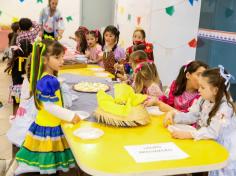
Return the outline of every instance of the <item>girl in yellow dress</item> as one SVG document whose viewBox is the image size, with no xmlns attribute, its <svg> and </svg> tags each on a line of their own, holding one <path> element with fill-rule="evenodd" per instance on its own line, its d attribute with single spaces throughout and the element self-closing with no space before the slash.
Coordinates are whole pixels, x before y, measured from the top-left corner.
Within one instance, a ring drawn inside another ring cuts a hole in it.
<svg viewBox="0 0 236 176">
<path fill-rule="evenodd" d="M 69 147 L 61 128 L 62 121 L 70 121 L 74 123 L 79 122 L 80 118 L 73 112 L 67 109 L 63 108 L 63 102 L 60 91 L 60 84 L 56 77 L 58 71 L 63 64 L 64 48 L 58 41 L 52 40 L 46 40 L 40 43 L 34 42 L 31 64 L 30 86 L 31 94 L 34 96 L 35 104 L 38 110 L 35 122 L 32 123 L 29 129 L 24 142 L 19 151 L 16 155 L 16 159 L 19 165 L 16 171 L 16 175 L 19 174 L 33 172 L 38 172 L 41 174 L 54 174 L 58 171 L 66 172 L 71 168 L 75 166 L 75 160 Z"/>
</svg>

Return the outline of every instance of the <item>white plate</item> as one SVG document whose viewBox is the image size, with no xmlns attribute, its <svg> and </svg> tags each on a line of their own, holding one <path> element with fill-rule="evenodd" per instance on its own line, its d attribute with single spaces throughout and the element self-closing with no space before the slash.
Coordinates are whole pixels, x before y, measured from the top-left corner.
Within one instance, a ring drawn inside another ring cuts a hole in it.
<svg viewBox="0 0 236 176">
<path fill-rule="evenodd" d="M 82 139 L 96 139 L 102 136 L 104 133 L 101 129 L 90 127 L 82 127 L 84 128 L 79 128 L 74 131 L 73 134 L 76 136 L 81 138 Z"/>
<path fill-rule="evenodd" d="M 109 75 L 109 73 L 104 73 L 100 72 L 102 73 L 95 73 L 95 76 L 100 77 L 108 77 Z"/>
<path fill-rule="evenodd" d="M 87 112 L 85 111 L 75 111 L 75 112 L 81 119 L 82 120 L 87 118 L 91 115 Z"/>
<path fill-rule="evenodd" d="M 95 71 L 99 71 L 97 72 L 101 71 L 104 71 L 104 68 L 87 68 L 90 70 Z"/>
<path fill-rule="evenodd" d="M 162 115 L 165 113 L 161 111 L 160 110 L 158 106 L 152 106 L 150 107 L 146 107 L 146 111 L 147 110 L 149 114 L 159 116 L 157 115 Z"/>
<path fill-rule="evenodd" d="M 195 129 L 193 126 L 182 124 L 177 124 L 173 125 L 169 125 L 168 128 L 169 131 L 172 132 L 175 130 L 176 131 L 181 131 L 192 132 L 196 131 L 196 127 Z"/>
<path fill-rule="evenodd" d="M 77 61 L 86 62 L 87 62 L 87 58 L 85 57 L 77 57 L 75 58 Z"/>
</svg>

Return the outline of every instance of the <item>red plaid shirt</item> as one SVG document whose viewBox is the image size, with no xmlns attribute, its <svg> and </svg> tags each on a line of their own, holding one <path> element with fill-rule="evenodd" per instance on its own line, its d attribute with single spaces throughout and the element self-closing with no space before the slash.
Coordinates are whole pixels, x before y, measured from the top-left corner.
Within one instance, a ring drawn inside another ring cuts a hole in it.
<svg viewBox="0 0 236 176">
<path fill-rule="evenodd" d="M 35 22 L 33 22 L 33 24 L 32 28 L 28 31 L 21 31 L 17 37 L 16 41 L 16 45 L 20 46 L 18 45 L 20 45 L 20 41 L 26 39 L 28 39 L 32 44 L 34 41 L 41 29 L 41 26 Z"/>
</svg>

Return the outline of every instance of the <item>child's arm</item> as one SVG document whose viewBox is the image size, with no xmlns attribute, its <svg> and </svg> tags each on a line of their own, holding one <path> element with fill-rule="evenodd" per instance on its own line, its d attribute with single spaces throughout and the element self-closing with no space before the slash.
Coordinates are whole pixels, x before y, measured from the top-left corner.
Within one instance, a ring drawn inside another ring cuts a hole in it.
<svg viewBox="0 0 236 176">
<path fill-rule="evenodd" d="M 151 96 L 158 97 L 162 95 L 163 95 L 163 93 L 158 85 L 159 84 L 153 83 L 149 88 L 148 86 L 147 93 L 147 94 Z"/>
<path fill-rule="evenodd" d="M 75 112 L 72 111 L 64 108 L 60 106 L 55 104 L 55 102 L 58 102 L 60 98 L 60 97 L 57 96 L 56 92 L 59 91 L 60 87 L 60 84 L 58 80 L 54 76 L 48 75 L 46 75 L 40 79 L 37 83 L 36 87 L 37 91 L 37 98 L 42 104 L 45 110 L 59 118 L 66 121 L 78 121 L 78 117 Z"/>
<path fill-rule="evenodd" d="M 228 102 L 223 102 L 220 106 L 219 110 L 217 111 L 215 116 L 213 116 L 209 125 L 205 125 L 203 126 L 198 130 L 192 134 L 194 139 L 198 140 L 203 139 L 217 139 L 221 130 L 224 126 L 227 126 L 229 122 L 233 115 L 233 109 L 226 103 Z"/>
<path fill-rule="evenodd" d="M 175 95 L 174 97 L 174 92 L 176 88 L 175 83 L 175 81 L 173 81 L 170 87 L 170 89 L 168 97 L 167 97 L 164 95 L 160 97 L 159 96 L 159 100 L 165 103 L 166 104 L 170 105 L 172 108 L 174 105 L 174 99 Z"/>
<path fill-rule="evenodd" d="M 59 106 L 51 102 L 43 102 L 44 109 L 48 112 L 65 121 L 71 122 L 78 121 L 79 121 L 79 117 L 76 113 L 72 111 Z"/>
<path fill-rule="evenodd" d="M 72 40 L 76 41 L 76 38 L 75 37 L 69 36 L 69 39 L 73 39 Z"/>
</svg>

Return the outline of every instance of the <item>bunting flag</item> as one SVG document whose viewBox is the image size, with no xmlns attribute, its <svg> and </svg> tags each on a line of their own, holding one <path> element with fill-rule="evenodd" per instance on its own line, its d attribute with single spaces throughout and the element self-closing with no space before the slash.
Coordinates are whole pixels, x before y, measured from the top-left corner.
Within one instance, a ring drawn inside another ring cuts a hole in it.
<svg viewBox="0 0 236 176">
<path fill-rule="evenodd" d="M 193 7 L 194 1 L 199 1 L 197 0 L 189 0 L 189 2 Z"/>
<path fill-rule="evenodd" d="M 18 0 L 22 3 L 25 1 L 23 0 Z"/>
<path fill-rule="evenodd" d="M 2 11 L 0 9 L 0 17 L 2 15 Z"/>
<path fill-rule="evenodd" d="M 170 16 L 172 16 L 173 15 L 175 11 L 174 6 L 170 6 L 165 9 L 167 14 Z"/>
<path fill-rule="evenodd" d="M 233 9 L 227 8 L 225 10 L 225 17 L 228 18 L 233 15 L 234 11 Z"/>
<path fill-rule="evenodd" d="M 137 18 L 137 25 L 139 26 L 141 22 L 141 17 L 139 15 Z"/>
<path fill-rule="evenodd" d="M 123 49 L 125 46 L 125 41 L 123 40 L 121 40 L 120 45 Z"/>
<path fill-rule="evenodd" d="M 73 20 L 72 17 L 73 16 L 67 16 L 66 18 L 67 22 L 69 22 Z"/>
<path fill-rule="evenodd" d="M 121 6 L 119 8 L 119 12 L 122 16 L 124 13 L 124 8 L 125 7 Z"/>
<path fill-rule="evenodd" d="M 188 42 L 188 45 L 193 48 L 196 48 L 197 46 L 197 40 L 195 38 L 193 39 L 192 40 Z"/>
<path fill-rule="evenodd" d="M 131 21 L 131 14 L 128 14 L 128 21 Z"/>
<path fill-rule="evenodd" d="M 37 3 L 43 3 L 43 0 L 37 0 Z"/>
<path fill-rule="evenodd" d="M 18 22 L 19 22 L 19 18 L 15 17 L 13 17 L 12 20 L 13 23 Z"/>
</svg>

